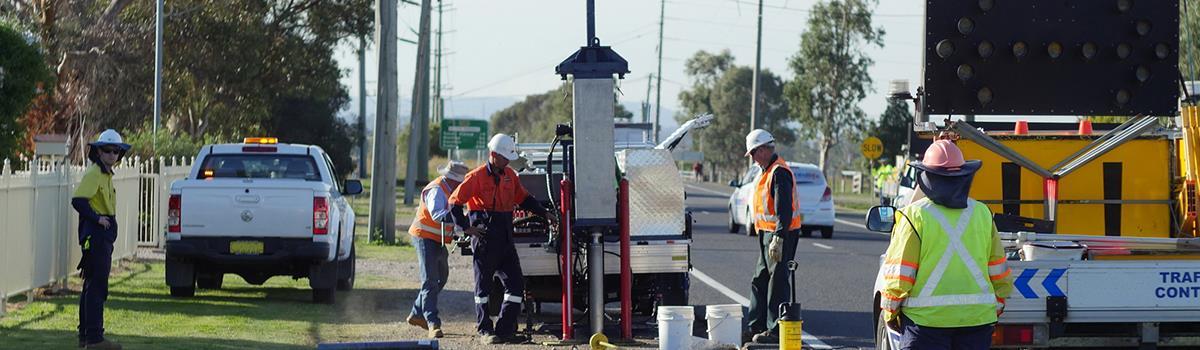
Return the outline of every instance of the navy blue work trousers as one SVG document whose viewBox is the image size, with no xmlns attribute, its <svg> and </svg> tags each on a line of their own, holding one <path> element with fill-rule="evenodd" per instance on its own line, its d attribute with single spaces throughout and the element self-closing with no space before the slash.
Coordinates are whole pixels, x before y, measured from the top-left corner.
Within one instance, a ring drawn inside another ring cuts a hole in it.
<svg viewBox="0 0 1200 350">
<path fill-rule="evenodd" d="M 901 314 L 902 335 L 899 346 L 900 350 L 990 350 L 994 325 L 990 324 L 970 327 L 946 328 L 929 327 L 917 325 L 909 318 Z"/>
<path fill-rule="evenodd" d="M 108 285 L 111 268 L 114 245 L 117 229 L 115 219 L 108 217 L 113 224 L 106 230 L 97 223 L 85 222 L 80 223 L 81 241 L 86 242 L 82 247 L 83 254 L 79 267 L 82 271 L 83 286 L 79 302 L 79 317 L 78 336 L 80 341 L 87 344 L 97 343 L 104 340 L 104 304 L 108 296 Z"/>
<path fill-rule="evenodd" d="M 513 240 L 512 212 L 490 212 L 486 232 L 482 241 L 477 239 L 472 242 L 475 289 L 475 306 L 477 318 L 477 333 L 482 334 L 491 334 L 503 337 L 509 337 L 515 335 L 524 295 L 525 283 Z M 494 326 L 488 311 L 488 302 L 493 298 L 501 298 L 502 302 L 499 317 Z M 504 295 L 491 295 L 493 278 L 499 278 L 504 290 Z"/>
</svg>

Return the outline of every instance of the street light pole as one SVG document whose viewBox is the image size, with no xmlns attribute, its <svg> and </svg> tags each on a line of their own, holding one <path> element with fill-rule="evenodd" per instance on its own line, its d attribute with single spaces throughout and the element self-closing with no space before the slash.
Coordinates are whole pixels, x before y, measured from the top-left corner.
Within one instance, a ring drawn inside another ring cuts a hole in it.
<svg viewBox="0 0 1200 350">
<path fill-rule="evenodd" d="M 162 51 L 163 41 L 162 37 L 163 31 L 163 10 L 164 0 L 156 0 L 156 5 L 155 20 L 156 24 L 155 33 L 155 71 L 154 94 L 154 104 L 152 134 L 152 147 L 156 147 L 157 139 L 157 132 L 161 119 L 162 95 Z"/>
</svg>

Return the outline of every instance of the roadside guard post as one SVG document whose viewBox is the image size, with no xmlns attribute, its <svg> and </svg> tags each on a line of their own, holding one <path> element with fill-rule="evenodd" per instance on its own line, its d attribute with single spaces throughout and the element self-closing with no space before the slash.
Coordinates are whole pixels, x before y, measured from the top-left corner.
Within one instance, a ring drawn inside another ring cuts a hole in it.
<svg viewBox="0 0 1200 350">
<path fill-rule="evenodd" d="M 573 130 L 582 132 L 573 133 L 573 146 L 566 149 L 574 163 L 567 175 L 573 187 L 571 210 L 571 231 L 562 232 L 566 235 L 580 235 L 571 239 L 583 239 L 587 244 L 588 276 L 602 276 L 589 278 L 588 306 L 591 335 L 602 333 L 604 318 L 604 236 L 615 237 L 619 232 L 617 214 L 616 163 L 614 159 L 614 145 L 615 82 L 629 72 L 627 61 L 609 47 L 601 45 L 595 34 L 595 0 L 587 0 L 586 26 L 587 30 L 586 43 L 555 68 L 556 73 L 564 80 L 571 80 L 573 92 Z M 573 339 L 572 325 L 568 323 L 569 317 L 564 317 L 563 340 Z M 564 303 L 563 315 L 570 315 L 569 303 Z M 573 297 L 565 293 L 570 289 L 564 289 L 564 299 Z M 588 169 L 578 173 L 573 169 Z"/>
</svg>

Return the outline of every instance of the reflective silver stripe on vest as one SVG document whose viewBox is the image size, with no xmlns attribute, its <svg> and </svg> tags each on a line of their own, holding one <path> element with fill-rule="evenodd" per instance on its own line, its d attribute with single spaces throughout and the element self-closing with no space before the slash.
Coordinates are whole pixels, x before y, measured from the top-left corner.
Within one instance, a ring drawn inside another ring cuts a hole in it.
<svg viewBox="0 0 1200 350">
<path fill-rule="evenodd" d="M 917 269 L 897 263 L 895 264 L 885 264 L 883 267 L 884 272 L 884 276 L 892 276 L 894 275 L 899 276 L 916 277 Z"/>
<path fill-rule="evenodd" d="M 507 302 L 520 304 L 523 300 L 524 299 L 520 296 L 513 295 L 509 294 L 505 294 L 503 299 Z"/>
<path fill-rule="evenodd" d="M 444 225 L 440 225 L 443 227 L 437 227 L 437 228 L 426 225 L 417 220 L 416 225 L 417 223 L 418 229 L 434 234 L 439 234 L 440 232 L 444 238 L 444 233 L 443 229 Z"/>
<path fill-rule="evenodd" d="M 904 301 L 904 307 L 926 307 L 981 304 L 996 304 L 995 294 L 989 293 L 982 293 L 980 294 L 966 294 L 944 295 L 933 296 L 911 297 Z"/>
<path fill-rule="evenodd" d="M 769 209 L 773 210 L 776 209 L 768 205 L 768 199 L 770 196 L 763 195 L 761 201 L 761 207 L 764 211 L 764 213 L 757 215 L 757 219 L 772 223 L 779 224 L 779 220 L 778 216 L 765 214 L 765 211 Z M 792 218 L 794 220 L 802 215 L 799 204 L 798 191 L 795 185 L 793 183 L 793 193 L 792 200 L 793 214 Z M 768 172 L 759 175 L 762 176 L 767 176 L 767 174 L 773 174 L 776 169 L 780 167 L 777 163 L 770 167 Z M 793 181 L 795 180 L 794 172 L 792 173 Z M 773 176 L 769 180 L 767 181 L 773 181 Z M 786 224 L 790 226 L 790 222 Z"/>
<path fill-rule="evenodd" d="M 989 266 L 989 274 L 992 276 L 997 276 L 1002 274 L 1008 271 L 1008 267 L 1007 267 L 1006 263 L 1001 263 L 993 266 Z"/>
<path fill-rule="evenodd" d="M 489 302 L 489 297 L 487 296 L 480 297 L 476 296 L 474 299 L 476 304 L 485 304 Z"/>
<path fill-rule="evenodd" d="M 975 304 L 992 304 L 996 302 L 994 293 L 989 293 L 989 282 L 975 262 L 970 252 L 963 243 L 962 238 L 974 212 L 975 202 L 971 200 L 961 214 L 955 226 L 951 226 L 945 216 L 938 207 L 925 206 L 929 209 L 924 211 L 932 216 L 938 223 L 946 234 L 949 240 L 949 244 L 925 284 L 919 296 L 908 298 L 904 305 L 908 307 L 939 306 Z M 981 294 L 932 296 L 932 294 L 943 277 L 951 259 L 956 257 L 964 263 L 979 287 Z"/>
</svg>

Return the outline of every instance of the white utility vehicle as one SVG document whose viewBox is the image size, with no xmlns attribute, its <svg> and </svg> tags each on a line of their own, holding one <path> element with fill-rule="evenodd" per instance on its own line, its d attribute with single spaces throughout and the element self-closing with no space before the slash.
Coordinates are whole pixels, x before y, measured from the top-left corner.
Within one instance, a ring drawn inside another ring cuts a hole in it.
<svg viewBox="0 0 1200 350">
<path fill-rule="evenodd" d="M 338 180 L 331 160 L 319 146 L 280 143 L 274 138 L 247 138 L 244 143 L 207 145 L 202 148 L 187 178 L 172 183 L 170 192 L 166 241 L 166 282 L 173 297 L 193 297 L 196 288 L 219 289 L 225 273 L 240 275 L 249 284 L 260 285 L 275 275 L 309 279 L 314 302 L 333 303 L 336 290 L 353 289 L 355 269 L 354 231 L 355 215 L 345 196 L 362 193 L 363 188 L 358 180 Z"/>
</svg>

